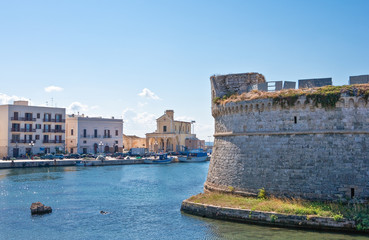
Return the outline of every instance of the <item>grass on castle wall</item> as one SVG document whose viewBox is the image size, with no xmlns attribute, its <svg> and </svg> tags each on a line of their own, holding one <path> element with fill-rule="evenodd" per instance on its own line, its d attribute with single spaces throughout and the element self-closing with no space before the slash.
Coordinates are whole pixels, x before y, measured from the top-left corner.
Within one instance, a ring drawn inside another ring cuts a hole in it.
<svg viewBox="0 0 369 240">
<path fill-rule="evenodd" d="M 334 107 L 339 100 L 342 94 L 345 94 L 349 96 L 358 96 L 363 97 L 367 102 L 369 97 L 369 84 L 354 84 L 356 85 L 333 86 L 327 86 L 314 88 L 296 89 L 287 89 L 279 91 L 273 92 L 266 92 L 255 90 L 248 92 L 240 94 L 235 94 L 229 93 L 221 98 L 220 97 L 213 99 L 215 104 L 225 104 L 231 102 L 248 101 L 256 99 L 273 99 L 273 104 L 280 104 L 282 107 L 287 106 L 294 106 L 296 102 L 300 96 L 305 96 L 307 102 L 311 102 L 316 106 L 320 105 L 325 108 Z"/>
<path fill-rule="evenodd" d="M 283 199 L 272 197 L 266 198 L 243 197 L 238 195 L 212 192 L 213 193 L 201 193 L 190 198 L 188 200 L 192 202 L 217 206 L 251 210 L 252 211 L 257 211 L 274 212 L 284 214 L 300 215 L 324 217 L 331 217 L 335 220 L 338 221 L 344 218 L 353 220 L 356 222 L 358 230 L 364 230 L 369 229 L 369 209 L 367 204 L 357 204 L 329 203 L 303 200 L 299 199 Z"/>
</svg>

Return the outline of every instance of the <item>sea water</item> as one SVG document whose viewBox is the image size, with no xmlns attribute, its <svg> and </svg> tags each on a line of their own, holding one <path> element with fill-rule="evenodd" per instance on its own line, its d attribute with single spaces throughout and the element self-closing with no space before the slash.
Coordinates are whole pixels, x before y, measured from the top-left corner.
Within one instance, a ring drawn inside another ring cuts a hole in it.
<svg viewBox="0 0 369 240">
<path fill-rule="evenodd" d="M 181 202 L 192 195 L 202 192 L 208 169 L 209 162 L 202 163 L 177 163 L 161 165 L 129 165 L 94 167 L 59 167 L 0 170 L 0 239 L 177 239 L 327 239 L 364 239 L 365 236 L 308 231 L 243 224 L 209 219 L 189 215 L 180 212 Z M 38 201 L 53 208 L 53 213 L 40 216 L 30 216 L 30 203 Z M 100 214 L 101 210 L 108 214 Z"/>
</svg>

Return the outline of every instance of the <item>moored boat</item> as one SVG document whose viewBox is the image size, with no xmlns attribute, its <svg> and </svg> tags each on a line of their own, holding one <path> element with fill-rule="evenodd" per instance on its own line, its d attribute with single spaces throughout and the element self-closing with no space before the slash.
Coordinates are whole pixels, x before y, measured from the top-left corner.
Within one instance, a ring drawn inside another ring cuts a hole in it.
<svg viewBox="0 0 369 240">
<path fill-rule="evenodd" d="M 178 161 L 183 162 L 203 162 L 207 160 L 208 158 L 207 152 L 204 151 L 200 149 L 198 150 L 193 150 L 189 152 L 188 152 L 186 156 L 178 156 Z"/>
<path fill-rule="evenodd" d="M 160 164 L 171 163 L 173 159 L 172 157 L 168 157 L 167 154 L 158 154 L 159 158 L 148 158 L 144 159 L 144 163 L 149 164 Z"/>
<path fill-rule="evenodd" d="M 79 160 L 77 161 L 76 162 L 76 166 L 92 166 L 93 165 L 93 161 Z"/>
</svg>

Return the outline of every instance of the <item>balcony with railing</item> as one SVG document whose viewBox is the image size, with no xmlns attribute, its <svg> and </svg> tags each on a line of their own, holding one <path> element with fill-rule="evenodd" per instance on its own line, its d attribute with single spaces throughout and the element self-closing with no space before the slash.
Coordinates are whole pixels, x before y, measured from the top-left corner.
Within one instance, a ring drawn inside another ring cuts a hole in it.
<svg viewBox="0 0 369 240">
<path fill-rule="evenodd" d="M 65 143 L 65 140 L 43 140 L 43 143 L 56 144 L 61 144 Z"/>
<path fill-rule="evenodd" d="M 51 119 L 53 118 L 45 119 L 44 117 L 43 122 L 50 122 L 61 123 L 65 123 L 65 119 Z"/>
<path fill-rule="evenodd" d="M 65 133 L 65 129 L 43 129 L 43 133 Z"/>
<path fill-rule="evenodd" d="M 81 138 L 96 138 L 94 139 L 102 138 L 102 136 L 100 135 L 90 135 L 86 134 L 86 135 L 81 134 L 80 137 Z"/>
<path fill-rule="evenodd" d="M 31 143 L 31 142 L 35 143 L 36 141 L 37 140 L 33 140 L 25 139 L 27 140 L 23 139 L 11 139 L 11 143 L 24 144 Z"/>
<path fill-rule="evenodd" d="M 36 129 L 33 129 L 21 128 L 21 132 L 36 132 Z"/>
<path fill-rule="evenodd" d="M 21 132 L 21 129 L 19 128 L 11 128 L 11 132 Z"/>
<path fill-rule="evenodd" d="M 104 135 L 103 138 L 112 138 L 112 135 Z"/>
<path fill-rule="evenodd" d="M 11 117 L 11 120 L 14 121 L 36 121 L 36 118 L 24 117 Z"/>
</svg>

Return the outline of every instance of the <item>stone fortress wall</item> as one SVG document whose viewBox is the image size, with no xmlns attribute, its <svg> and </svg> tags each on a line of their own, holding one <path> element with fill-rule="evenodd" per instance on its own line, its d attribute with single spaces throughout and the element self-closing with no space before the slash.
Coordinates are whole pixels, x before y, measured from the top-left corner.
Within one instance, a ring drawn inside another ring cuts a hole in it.
<svg viewBox="0 0 369 240">
<path fill-rule="evenodd" d="M 230 188 L 241 194 L 255 196 L 261 188 L 265 188 L 267 193 L 278 196 L 295 197 L 301 197 L 307 199 L 334 200 L 354 198 L 364 200 L 369 200 L 369 104 L 362 97 L 354 97 L 342 96 L 335 108 L 328 109 L 317 107 L 310 103 L 305 103 L 306 98 L 301 96 L 293 107 L 282 107 L 278 104 L 273 104 L 273 99 L 257 99 L 249 101 L 231 102 L 224 105 L 212 103 L 212 114 L 215 120 L 215 141 L 207 179 L 205 185 L 205 190 L 229 191 Z M 211 77 L 212 97 L 221 97 L 227 87 L 226 83 L 216 81 L 223 78 L 217 77 Z M 233 89 L 245 89 L 244 86 L 232 86 Z"/>
</svg>

